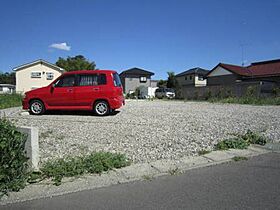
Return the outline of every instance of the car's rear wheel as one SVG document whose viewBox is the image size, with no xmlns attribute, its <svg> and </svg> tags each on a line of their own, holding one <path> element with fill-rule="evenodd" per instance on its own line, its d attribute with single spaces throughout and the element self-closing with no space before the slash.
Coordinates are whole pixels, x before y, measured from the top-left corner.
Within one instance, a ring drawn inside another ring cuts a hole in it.
<svg viewBox="0 0 280 210">
<path fill-rule="evenodd" d="M 107 102 L 102 100 L 103 101 L 97 101 L 94 106 L 94 111 L 97 115 L 102 116 L 108 115 L 110 111 L 110 108 Z"/>
<path fill-rule="evenodd" d="M 31 114 L 36 115 L 40 115 L 44 113 L 45 111 L 45 107 L 42 101 L 38 100 L 33 100 L 30 102 L 30 106 L 29 109 Z"/>
</svg>

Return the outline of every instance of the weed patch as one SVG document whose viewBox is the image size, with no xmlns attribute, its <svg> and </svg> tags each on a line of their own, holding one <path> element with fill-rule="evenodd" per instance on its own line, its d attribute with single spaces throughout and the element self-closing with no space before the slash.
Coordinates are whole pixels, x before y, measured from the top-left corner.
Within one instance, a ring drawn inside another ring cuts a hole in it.
<svg viewBox="0 0 280 210">
<path fill-rule="evenodd" d="M 204 155 L 210 153 L 212 151 L 206 150 L 200 150 L 199 152 L 198 150 L 198 155 L 201 155 L 199 156 Z"/>
<path fill-rule="evenodd" d="M 248 158 L 246 157 L 240 156 L 236 156 L 232 158 L 232 160 L 237 161 L 248 160 Z"/>
<path fill-rule="evenodd" d="M 51 178 L 55 185 L 60 185 L 63 177 L 68 177 L 79 176 L 87 173 L 94 174 L 100 174 L 105 171 L 111 170 L 114 168 L 119 168 L 124 167 L 130 165 L 130 161 L 128 161 L 124 154 L 117 154 L 106 152 L 97 152 L 92 154 L 79 157 L 70 157 L 63 159 L 51 160 L 45 163 L 40 170 L 41 170 L 41 173 L 32 174 L 30 177 L 29 182 L 33 183 L 34 182 L 42 180 L 47 178 Z"/>
<path fill-rule="evenodd" d="M 219 150 L 237 149 L 247 149 L 250 144 L 241 138 L 235 137 L 237 138 L 232 138 L 224 140 L 220 142 L 216 145 L 216 149 Z"/>
<path fill-rule="evenodd" d="M 153 177 L 148 175 L 143 175 L 142 178 L 147 181 L 152 181 Z"/>
<path fill-rule="evenodd" d="M 237 134 L 236 137 L 224 140 L 220 142 L 216 145 L 216 149 L 219 150 L 238 149 L 247 149 L 250 144 L 255 144 L 264 145 L 270 140 L 264 136 L 259 134 L 260 133 L 255 133 L 250 130 L 246 130 L 248 131 L 244 134 Z"/>
<path fill-rule="evenodd" d="M 173 169 L 169 169 L 168 172 L 170 175 L 176 175 L 181 173 L 178 167 L 177 167 Z"/>
</svg>

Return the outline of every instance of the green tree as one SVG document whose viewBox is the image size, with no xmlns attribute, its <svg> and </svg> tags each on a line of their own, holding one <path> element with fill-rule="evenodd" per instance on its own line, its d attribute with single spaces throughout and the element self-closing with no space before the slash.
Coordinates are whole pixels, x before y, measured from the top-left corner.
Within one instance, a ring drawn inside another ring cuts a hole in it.
<svg viewBox="0 0 280 210">
<path fill-rule="evenodd" d="M 175 76 L 175 73 L 173 72 L 167 72 L 168 76 L 167 83 L 167 87 L 170 88 L 174 88 L 174 89 L 178 88 L 178 82 Z"/>
<path fill-rule="evenodd" d="M 161 87 L 166 87 L 167 85 L 167 81 L 165 80 L 160 79 L 157 84 L 158 87 L 163 88 Z"/>
<path fill-rule="evenodd" d="M 8 73 L 10 72 L 6 72 L 4 73 L 0 72 L 0 83 L 5 84 L 11 84 L 15 85 L 15 74 L 14 72 Z"/>
<path fill-rule="evenodd" d="M 83 70 L 95 70 L 96 66 L 95 62 L 91 62 L 85 58 L 85 57 L 81 55 L 76 55 L 78 56 L 72 57 L 68 56 L 67 59 L 66 59 L 59 57 L 58 62 L 57 60 L 56 65 L 66 70 L 66 71 Z"/>
</svg>

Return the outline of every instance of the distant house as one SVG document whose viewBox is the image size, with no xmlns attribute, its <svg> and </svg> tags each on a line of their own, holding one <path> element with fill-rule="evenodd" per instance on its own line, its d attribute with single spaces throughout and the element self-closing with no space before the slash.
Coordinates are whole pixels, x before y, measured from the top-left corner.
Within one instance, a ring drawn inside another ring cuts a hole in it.
<svg viewBox="0 0 280 210">
<path fill-rule="evenodd" d="M 157 85 L 157 81 L 151 80 L 151 76 L 155 75 L 154 74 L 154 73 L 149 71 L 138 68 L 132 68 L 127 70 L 126 70 L 121 73 L 120 74 L 121 81 L 124 89 L 124 92 L 125 94 L 134 92 L 135 91 L 137 87 L 156 87 Z"/>
<path fill-rule="evenodd" d="M 259 62 L 252 63 L 251 65 L 244 67 L 235 65 L 220 63 L 211 70 L 207 75 L 207 86 L 230 85 L 242 82 L 248 82 L 259 81 L 273 83 L 280 83 L 280 59 L 275 60 L 271 60 Z"/>
<path fill-rule="evenodd" d="M 48 62 L 41 59 L 13 68 L 15 69 L 13 69 L 16 73 L 16 92 L 21 93 L 23 93 L 30 90 L 42 87 L 49 85 L 50 83 L 64 72 L 64 69 L 61 68 L 53 64 Z"/>
<path fill-rule="evenodd" d="M 0 94 L 13 93 L 15 90 L 15 85 L 9 84 L 0 84 Z"/>
<path fill-rule="evenodd" d="M 205 77 L 209 71 L 208 70 L 197 67 L 198 68 L 193 68 L 178 74 L 175 76 L 178 82 L 179 86 L 184 87 L 188 86 L 191 87 L 199 87 L 206 86 L 207 82 L 205 78 Z"/>
</svg>

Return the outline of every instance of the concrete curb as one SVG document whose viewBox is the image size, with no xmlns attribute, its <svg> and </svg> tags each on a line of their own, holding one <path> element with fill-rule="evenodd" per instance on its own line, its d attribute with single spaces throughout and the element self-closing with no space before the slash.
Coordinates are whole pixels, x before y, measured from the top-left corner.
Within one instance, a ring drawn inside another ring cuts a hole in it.
<svg viewBox="0 0 280 210">
<path fill-rule="evenodd" d="M 272 151 L 263 147 L 254 145 L 249 147 L 247 150 L 238 150 L 216 151 L 200 156 L 194 157 L 185 157 L 178 160 L 160 160 L 150 163 L 134 164 L 130 166 L 105 173 L 101 175 L 88 175 L 78 178 L 70 178 L 64 179 L 62 185 L 58 186 L 54 186 L 49 182 L 40 183 L 29 185 L 21 191 L 10 193 L 9 197 L 5 196 L 0 200 L 0 205 L 3 205 L 30 200 L 51 197 L 71 193 L 114 185 L 139 180 L 150 180 L 156 177 L 167 175 L 175 175 L 196 168 L 206 167 L 232 161 L 232 158 L 236 156 L 250 157 L 268 153 Z"/>
</svg>

